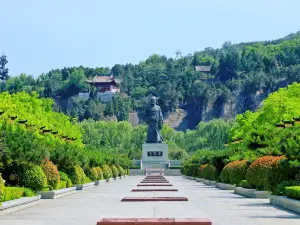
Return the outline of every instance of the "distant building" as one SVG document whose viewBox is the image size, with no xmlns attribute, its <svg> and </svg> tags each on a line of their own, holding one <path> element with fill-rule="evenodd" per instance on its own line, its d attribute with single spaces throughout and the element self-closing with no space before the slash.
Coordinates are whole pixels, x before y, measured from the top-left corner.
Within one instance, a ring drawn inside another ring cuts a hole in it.
<svg viewBox="0 0 300 225">
<path fill-rule="evenodd" d="M 98 92 L 98 94 L 97 94 L 99 98 L 102 102 L 107 102 L 111 100 L 115 93 L 121 92 L 120 91 L 120 87 L 121 81 L 117 79 L 115 79 L 113 74 L 111 73 L 109 74 L 101 75 L 97 75 L 91 80 L 86 80 L 86 84 L 87 83 L 92 86 L 95 86 Z M 86 98 L 88 98 L 89 93 L 79 93 L 79 97 Z"/>
<path fill-rule="evenodd" d="M 206 73 L 210 73 L 211 69 L 211 66 L 195 66 L 195 71 L 200 72 Z"/>
</svg>

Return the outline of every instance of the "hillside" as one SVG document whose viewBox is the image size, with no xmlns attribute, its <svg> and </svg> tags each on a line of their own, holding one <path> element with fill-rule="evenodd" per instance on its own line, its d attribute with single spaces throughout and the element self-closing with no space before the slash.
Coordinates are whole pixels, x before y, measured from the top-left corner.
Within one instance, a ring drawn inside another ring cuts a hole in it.
<svg viewBox="0 0 300 225">
<path fill-rule="evenodd" d="M 129 111 L 138 111 L 139 121 L 143 122 L 143 113 L 146 103 L 146 99 L 149 95 L 153 94 L 159 97 L 159 103 L 167 120 L 183 131 L 187 128 L 193 129 L 201 121 L 208 121 L 214 118 L 223 118 L 230 121 L 238 114 L 249 110 L 254 111 L 260 106 L 269 94 L 289 84 L 300 81 L 300 31 L 277 40 L 234 44 L 226 41 L 220 49 L 209 48 L 183 57 L 169 58 L 155 54 L 138 64 L 115 65 L 111 68 L 91 68 L 79 67 L 56 69 L 41 75 L 35 79 L 30 75 L 22 74 L 20 76 L 12 77 L 0 85 L 1 91 L 8 91 L 12 93 L 24 90 L 28 92 L 35 90 L 41 97 L 49 97 L 58 99 L 57 110 L 64 111 L 73 117 L 77 117 L 81 120 L 90 118 L 101 120 L 115 115 L 119 120 L 127 120 Z M 123 81 L 120 94 L 109 104 L 103 104 L 93 98 L 85 100 L 74 97 L 80 92 L 87 92 L 90 88 L 85 84 L 85 80 L 99 74 L 105 74 L 110 72 Z M 185 110 L 187 115 L 183 118 L 179 115 L 178 120 L 173 116 L 176 109 Z M 196 71 L 200 69 L 211 68 L 207 71 Z M 69 109 L 65 105 L 72 105 Z"/>
</svg>

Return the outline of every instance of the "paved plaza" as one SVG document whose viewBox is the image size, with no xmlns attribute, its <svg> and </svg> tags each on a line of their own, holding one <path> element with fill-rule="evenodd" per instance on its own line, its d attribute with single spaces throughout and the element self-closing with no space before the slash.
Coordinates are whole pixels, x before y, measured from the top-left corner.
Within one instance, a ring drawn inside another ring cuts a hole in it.
<svg viewBox="0 0 300 225">
<path fill-rule="evenodd" d="M 205 217 L 211 220 L 213 225 L 300 225 L 300 215 L 295 214 L 269 205 L 267 199 L 251 199 L 236 195 L 231 191 L 222 190 L 180 177 L 166 177 L 178 192 L 131 192 L 132 189 L 141 188 L 154 188 L 152 187 L 136 187 L 145 176 L 132 176 L 106 184 L 102 184 L 59 199 L 49 200 L 42 200 L 36 205 L 32 207 L 6 215 L 0 216 L 0 225 L 94 225 L 102 218 L 165 218 L 169 217 L 174 218 L 193 218 Z M 121 202 L 122 197 L 188 197 L 188 202 Z M 169 187 L 154 187 L 168 189 Z"/>
</svg>

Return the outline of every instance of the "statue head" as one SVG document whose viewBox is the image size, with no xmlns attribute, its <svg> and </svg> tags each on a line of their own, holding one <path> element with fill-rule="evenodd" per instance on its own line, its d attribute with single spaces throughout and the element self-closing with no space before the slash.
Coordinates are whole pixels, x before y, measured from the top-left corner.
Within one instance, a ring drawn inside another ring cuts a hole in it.
<svg viewBox="0 0 300 225">
<path fill-rule="evenodd" d="M 155 104 L 156 106 L 156 97 L 152 96 L 150 99 L 150 105 L 154 106 Z"/>
</svg>

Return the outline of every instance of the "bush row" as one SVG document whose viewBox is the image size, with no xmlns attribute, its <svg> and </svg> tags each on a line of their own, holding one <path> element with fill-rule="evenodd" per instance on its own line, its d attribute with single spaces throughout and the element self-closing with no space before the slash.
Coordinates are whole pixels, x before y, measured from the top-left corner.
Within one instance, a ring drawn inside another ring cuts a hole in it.
<svg viewBox="0 0 300 225">
<path fill-rule="evenodd" d="M 8 183 L 14 183 L 15 185 L 27 187 L 26 188 L 20 187 L 5 187 L 6 180 L 5 182 L 0 173 L 0 200 L 5 201 L 17 198 L 24 196 L 30 191 L 27 190 L 39 191 L 43 191 L 60 189 L 70 187 L 74 184 L 82 184 L 93 181 L 97 180 L 108 179 L 112 177 L 124 176 L 129 173 L 129 170 L 124 170 L 120 165 L 114 166 L 116 165 L 109 166 L 104 164 L 102 168 L 98 167 L 89 168 L 86 172 L 79 166 L 74 166 L 70 168 L 65 171 L 58 171 L 57 167 L 48 159 L 45 159 L 40 166 L 32 164 L 25 164 L 21 163 L 17 165 L 24 168 L 16 168 L 15 172 L 8 177 Z"/>
<path fill-rule="evenodd" d="M 283 156 L 262 156 L 252 162 L 245 160 L 236 160 L 227 164 L 219 172 L 217 167 L 211 163 L 209 163 L 198 166 L 198 170 L 196 173 L 193 165 L 184 165 L 181 172 L 185 175 L 201 177 L 208 180 L 212 180 L 235 185 L 247 188 L 253 188 L 259 190 L 266 190 L 271 192 L 276 195 L 288 195 L 286 196 L 297 198 L 299 188 L 287 188 L 285 187 L 296 185 L 294 186 L 300 185 L 300 180 L 297 180 L 297 170 L 291 169 L 288 165 L 288 160 Z"/>
</svg>

